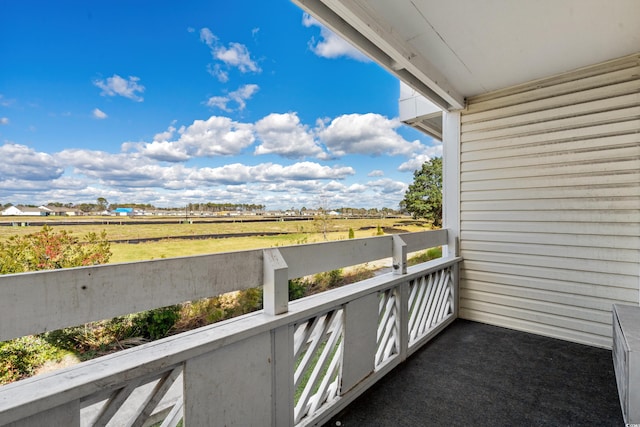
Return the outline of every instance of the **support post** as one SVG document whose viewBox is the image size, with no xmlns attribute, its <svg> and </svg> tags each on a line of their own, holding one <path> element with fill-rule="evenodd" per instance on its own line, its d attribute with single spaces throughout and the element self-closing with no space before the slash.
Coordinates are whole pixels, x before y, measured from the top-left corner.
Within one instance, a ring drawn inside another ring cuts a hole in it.
<svg viewBox="0 0 640 427">
<path fill-rule="evenodd" d="M 266 314 L 275 315 L 286 313 L 288 310 L 288 302 L 289 298 L 288 291 L 288 267 L 283 257 L 278 249 L 265 249 L 263 252 L 263 292 L 264 310 Z"/>
<path fill-rule="evenodd" d="M 402 275 L 407 274 L 407 245 L 401 237 L 397 235 L 393 235 L 392 263 L 394 275 Z"/>
<path fill-rule="evenodd" d="M 459 112 L 443 112 L 443 228 L 446 228 L 448 232 L 448 240 L 447 245 L 443 250 L 443 256 L 455 256 L 459 254 L 460 218 L 460 123 L 461 116 Z"/>
</svg>

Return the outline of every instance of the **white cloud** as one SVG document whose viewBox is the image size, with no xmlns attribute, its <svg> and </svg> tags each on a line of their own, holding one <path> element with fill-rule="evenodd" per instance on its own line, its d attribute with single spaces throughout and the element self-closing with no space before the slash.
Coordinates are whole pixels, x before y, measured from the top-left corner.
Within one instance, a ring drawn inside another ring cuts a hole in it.
<svg viewBox="0 0 640 427">
<path fill-rule="evenodd" d="M 229 117 L 212 116 L 207 120 L 196 120 L 188 127 L 181 127 L 179 131 L 180 135 L 178 143 L 183 146 L 190 155 L 194 157 L 208 157 L 220 155 L 233 155 L 238 154 L 245 148 L 252 144 L 255 140 L 252 130 L 252 125 L 232 121 Z"/>
<path fill-rule="evenodd" d="M 370 189 L 367 186 L 362 184 L 357 183 L 351 185 L 347 188 L 347 192 L 350 193 L 363 193 Z"/>
<path fill-rule="evenodd" d="M 403 195 L 406 190 L 408 186 L 406 183 L 401 182 L 392 180 L 388 178 L 370 182 L 366 184 L 373 188 L 378 189 L 381 193 L 386 194 L 396 194 Z"/>
<path fill-rule="evenodd" d="M 97 119 L 105 119 L 109 116 L 98 108 L 95 108 L 92 113 L 93 117 Z"/>
<path fill-rule="evenodd" d="M 309 49 L 318 56 L 332 59 L 340 57 L 346 57 L 357 60 L 362 62 L 366 62 L 370 61 L 368 57 L 361 53 L 360 51 L 320 23 L 316 19 L 305 13 L 302 22 L 305 27 L 309 27 L 316 26 L 320 28 L 320 40 L 316 41 L 313 37 L 309 42 Z"/>
<path fill-rule="evenodd" d="M 129 78 L 125 79 L 116 74 L 111 77 L 109 77 L 105 80 L 94 80 L 94 85 L 102 89 L 101 95 L 106 96 L 114 96 L 119 95 L 133 100 L 139 102 L 143 101 L 142 93 L 146 88 L 138 83 L 140 79 L 134 76 L 129 76 Z"/>
<path fill-rule="evenodd" d="M 424 151 L 425 147 L 418 141 L 408 142 L 394 130 L 402 125 L 398 119 L 389 119 L 378 114 L 368 113 L 366 114 L 353 114 L 343 115 L 333 119 L 327 127 L 319 129 L 318 135 L 332 154 L 340 157 L 349 154 L 358 154 L 375 156 L 386 155 L 403 155 L 407 156 Z"/>
<path fill-rule="evenodd" d="M 373 170 L 367 174 L 367 176 L 372 177 L 379 177 L 384 176 L 384 171 L 380 170 Z"/>
<path fill-rule="evenodd" d="M 163 188 L 176 181 L 182 181 L 184 174 L 182 165 L 163 166 L 153 162 L 149 159 L 138 155 L 126 153 L 119 153 L 115 154 L 102 151 L 79 149 L 67 149 L 58 153 L 54 156 L 59 162 L 74 168 L 74 173 L 90 178 L 98 179 L 101 185 L 113 186 L 117 188 L 129 187 L 138 188 L 154 187 Z"/>
<path fill-rule="evenodd" d="M 214 97 L 210 97 L 206 103 L 207 106 L 212 107 L 218 108 L 224 111 L 230 111 L 226 105 L 230 102 L 230 98 L 225 96 L 212 96 Z"/>
<path fill-rule="evenodd" d="M 209 64 L 207 67 L 207 71 L 212 75 L 217 78 L 220 82 L 224 83 L 228 82 L 229 78 L 229 74 L 228 71 L 222 69 L 222 67 L 218 64 Z"/>
<path fill-rule="evenodd" d="M 260 120 L 255 124 L 255 128 L 261 142 L 255 149 L 255 154 L 259 155 L 268 154 L 277 154 L 289 158 L 317 157 L 322 158 L 326 157 L 322 149 L 315 141 L 313 135 L 306 126 L 301 123 L 296 113 L 286 113 L 284 114 L 272 113 Z"/>
<path fill-rule="evenodd" d="M 0 125 L 8 125 L 10 122 L 9 118 L 5 117 L 0 117 Z"/>
<path fill-rule="evenodd" d="M 218 40 L 216 36 L 212 33 L 210 29 L 206 28 L 202 28 L 200 31 L 200 40 L 212 48 L 214 44 Z"/>
<path fill-rule="evenodd" d="M 242 73 L 259 73 L 261 70 L 256 61 L 252 59 L 248 48 L 243 44 L 235 42 L 231 42 L 226 46 L 219 41 L 218 37 L 213 34 L 210 29 L 205 27 L 200 30 L 200 40 L 208 46 L 214 60 L 220 61 L 220 63 L 214 64 L 209 64 L 208 71 L 222 82 L 227 82 L 229 78 L 228 70 L 233 68 L 237 69 Z M 259 29 L 252 29 L 252 34 L 254 37 Z"/>
<path fill-rule="evenodd" d="M 255 84 L 247 84 L 240 87 L 235 91 L 231 92 L 226 96 L 212 96 L 205 104 L 210 107 L 215 107 L 228 112 L 235 110 L 227 106 L 229 102 L 234 102 L 237 104 L 236 110 L 243 110 L 246 106 L 246 101 L 252 97 L 259 89 L 259 86 Z"/>
<path fill-rule="evenodd" d="M 239 154 L 245 148 L 254 143 L 255 139 L 251 124 L 235 122 L 226 117 L 212 116 L 206 120 L 195 120 L 189 127 L 182 126 L 177 132 L 179 136 L 177 140 L 173 140 L 177 130 L 172 126 L 166 131 L 156 135 L 151 143 L 144 142 L 136 143 L 129 142 L 122 145 L 122 151 L 137 151 L 142 155 L 151 159 L 170 162 L 181 162 L 196 157 L 229 156 Z"/>
<path fill-rule="evenodd" d="M 259 182 L 269 183 L 287 181 L 298 181 L 336 179 L 343 179 L 348 176 L 355 174 L 354 168 L 336 166 L 332 167 L 326 166 L 311 162 L 301 162 L 286 166 L 270 163 L 266 163 L 250 166 L 238 163 L 231 164 L 216 168 L 203 168 L 192 171 L 188 178 L 193 180 L 213 183 L 236 184 Z"/>
<path fill-rule="evenodd" d="M 220 46 L 215 49 L 213 53 L 215 58 L 216 58 L 228 65 L 233 67 L 237 67 L 242 73 L 253 72 L 257 72 L 261 71 L 257 64 L 252 60 L 248 49 L 245 45 L 234 42 L 230 42 L 228 47 Z"/>
<path fill-rule="evenodd" d="M 50 180 L 58 178 L 63 175 L 64 169 L 49 153 L 37 152 L 31 148 L 18 144 L 8 143 L 0 146 L 0 156 L 3 160 L 0 164 L 0 182 L 4 182 L 12 179 L 19 180 L 37 181 Z"/>
<path fill-rule="evenodd" d="M 398 171 L 403 172 L 412 172 L 421 168 L 423 163 L 435 157 L 442 157 L 442 144 L 429 147 L 423 153 L 415 155 L 407 161 L 403 163 L 398 167 Z"/>
</svg>

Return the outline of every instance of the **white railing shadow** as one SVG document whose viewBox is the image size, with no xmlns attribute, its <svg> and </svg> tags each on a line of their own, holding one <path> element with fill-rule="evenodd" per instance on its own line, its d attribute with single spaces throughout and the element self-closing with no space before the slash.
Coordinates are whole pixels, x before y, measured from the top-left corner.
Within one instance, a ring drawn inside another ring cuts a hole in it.
<svg viewBox="0 0 640 427">
<path fill-rule="evenodd" d="M 406 268 L 406 253 L 446 244 L 446 230 L 390 236 L 166 260 L 4 276 L 0 278 L 0 301 L 4 310 L 8 297 L 19 308 L 0 312 L 2 339 L 73 325 L 246 288 L 264 285 L 265 310 L 159 340 L 57 371 L 0 387 L 0 425 L 133 426 L 176 426 L 181 420 L 185 426 L 246 425 L 298 426 L 324 423 L 457 317 L 457 257 L 443 258 Z M 288 279 L 388 257 L 393 257 L 394 272 L 292 302 L 288 302 Z M 30 304 L 18 298 L 29 298 L 35 291 L 49 294 L 32 296 L 36 304 L 44 300 L 50 303 L 32 320 L 17 315 L 20 308 Z M 80 306 L 75 313 L 60 312 L 64 307 L 86 304 L 96 307 L 102 303 L 109 306 L 92 312 Z M 43 319 L 52 316 L 50 328 Z M 116 294 L 128 287 L 125 297 Z M 133 297 L 152 300 L 132 301 Z M 23 321 L 28 325 L 10 325 Z"/>
</svg>

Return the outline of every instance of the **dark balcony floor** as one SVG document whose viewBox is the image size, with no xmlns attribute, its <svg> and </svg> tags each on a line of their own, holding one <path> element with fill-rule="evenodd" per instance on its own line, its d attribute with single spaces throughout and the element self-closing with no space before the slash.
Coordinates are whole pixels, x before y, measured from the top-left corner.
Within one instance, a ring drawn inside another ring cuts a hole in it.
<svg viewBox="0 0 640 427">
<path fill-rule="evenodd" d="M 610 351 L 569 342 L 458 319 L 438 336 L 366 392 L 325 426 L 586 426 L 624 426 L 618 399 L 612 360 Z"/>
</svg>

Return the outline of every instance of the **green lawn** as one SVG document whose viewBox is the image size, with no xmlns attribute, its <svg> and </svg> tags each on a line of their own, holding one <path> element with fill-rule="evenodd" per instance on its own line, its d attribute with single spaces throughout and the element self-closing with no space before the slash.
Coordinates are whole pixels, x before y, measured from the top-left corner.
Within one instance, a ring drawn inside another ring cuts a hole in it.
<svg viewBox="0 0 640 427">
<path fill-rule="evenodd" d="M 171 218 L 176 222 L 169 224 L 136 224 L 136 219 L 126 218 L 80 217 L 78 218 L 63 218 L 67 220 L 108 220 L 110 224 L 61 226 L 76 236 L 81 237 L 91 232 L 99 233 L 104 229 L 109 240 L 137 239 L 179 236 L 257 232 L 278 232 L 284 234 L 275 236 L 236 237 L 231 238 L 198 240 L 172 239 L 134 244 L 122 243 L 111 243 L 112 254 L 111 262 L 125 262 L 233 251 L 319 242 L 324 240 L 323 234 L 318 233 L 318 222 L 312 220 L 244 222 L 238 219 L 231 219 L 221 223 L 206 224 L 208 223 L 179 224 L 177 218 Z M 331 219 L 328 223 L 328 240 L 342 240 L 348 238 L 350 228 L 354 229 L 355 238 L 376 236 L 377 226 L 398 231 L 424 231 L 430 228 L 428 224 L 407 219 L 383 219 Z M 0 231 L 0 241 L 5 240 L 14 235 L 24 235 L 39 231 L 41 226 L 27 226 L 23 227 L 1 226 Z M 42 220 L 42 218 L 18 218 L 24 222 Z M 56 225 L 53 230 L 59 230 Z"/>
</svg>

